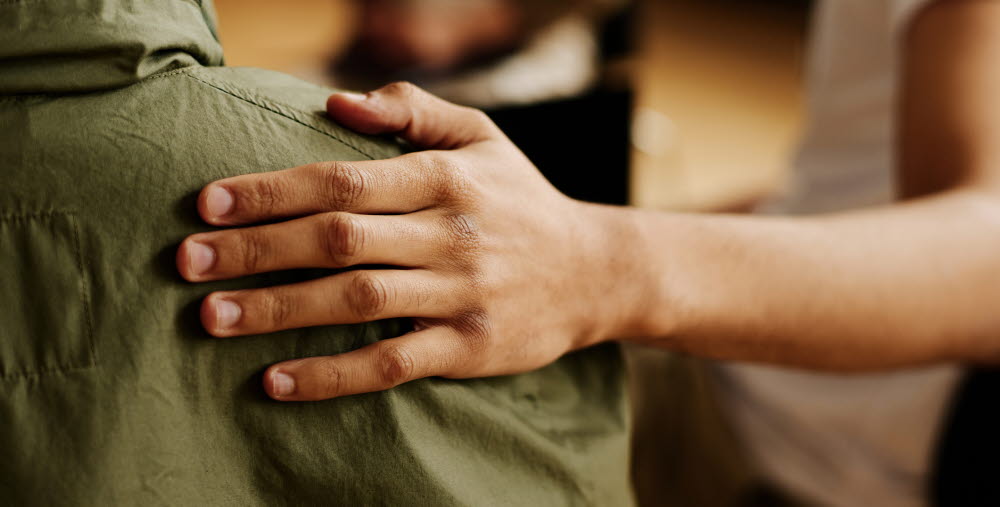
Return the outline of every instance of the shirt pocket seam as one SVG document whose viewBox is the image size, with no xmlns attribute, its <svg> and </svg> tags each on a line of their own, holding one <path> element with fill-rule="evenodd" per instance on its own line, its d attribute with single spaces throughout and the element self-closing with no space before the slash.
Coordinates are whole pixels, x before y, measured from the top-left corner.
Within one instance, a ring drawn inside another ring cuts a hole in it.
<svg viewBox="0 0 1000 507">
<path fill-rule="evenodd" d="M 85 268 L 80 229 L 76 214 L 68 211 L 44 211 L 40 212 L 14 213 L 0 213 L 0 223 L 5 222 L 15 224 L 38 220 L 52 221 L 60 217 L 64 218 L 69 226 L 71 235 L 70 240 L 73 250 L 73 255 L 80 282 L 79 295 L 81 306 L 87 357 L 83 362 L 77 362 L 69 361 L 65 364 L 42 368 L 24 368 L 20 370 L 0 374 L 0 382 L 9 382 L 27 379 L 57 375 L 64 375 L 73 372 L 92 369 L 98 365 L 91 307 L 92 307 L 90 278 Z"/>
</svg>

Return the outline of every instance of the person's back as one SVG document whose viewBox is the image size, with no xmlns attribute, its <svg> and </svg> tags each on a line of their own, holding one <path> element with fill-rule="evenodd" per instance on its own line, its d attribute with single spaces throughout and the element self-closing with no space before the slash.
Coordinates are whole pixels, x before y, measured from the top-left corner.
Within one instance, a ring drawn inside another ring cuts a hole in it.
<svg viewBox="0 0 1000 507">
<path fill-rule="evenodd" d="M 388 158 L 401 152 L 394 142 L 358 136 L 328 122 L 319 112 L 328 91 L 270 71 L 221 68 L 221 51 L 211 29 L 211 8 L 191 1 L 89 0 L 77 2 L 0 2 L 0 260 L 0 504 L 196 503 L 200 504 L 353 503 L 565 503 L 628 504 L 627 431 L 620 361 L 614 348 L 585 350 L 533 374 L 476 381 L 423 380 L 389 391 L 308 404 L 278 404 L 262 394 L 259 375 L 266 366 L 284 359 L 338 353 L 405 332 L 405 322 L 317 328 L 230 340 L 211 339 L 199 326 L 199 298 L 213 290 L 264 285 L 317 273 L 287 273 L 198 286 L 184 283 L 174 271 L 175 246 L 187 235 L 208 228 L 196 218 L 195 193 L 209 181 L 246 172 L 274 170 L 316 161 Z"/>
</svg>

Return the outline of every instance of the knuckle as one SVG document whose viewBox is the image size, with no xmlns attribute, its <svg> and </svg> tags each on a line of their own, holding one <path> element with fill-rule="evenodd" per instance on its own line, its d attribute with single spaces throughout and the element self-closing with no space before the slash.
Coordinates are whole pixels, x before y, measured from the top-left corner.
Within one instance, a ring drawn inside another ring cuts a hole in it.
<svg viewBox="0 0 1000 507">
<path fill-rule="evenodd" d="M 254 229 L 245 229 L 240 236 L 239 247 L 243 268 L 246 273 L 255 273 L 261 271 L 267 259 L 268 253 L 266 243 L 259 233 Z"/>
<path fill-rule="evenodd" d="M 464 253 L 469 253 L 478 250 L 482 242 L 481 231 L 477 222 L 474 217 L 468 214 L 457 213 L 448 215 L 444 218 L 444 226 L 449 239 L 448 244 L 453 251 Z"/>
<path fill-rule="evenodd" d="M 324 361 L 319 368 L 318 375 L 322 382 L 322 388 L 325 392 L 327 396 L 337 396 L 342 392 L 344 377 L 343 370 L 335 363 L 331 361 Z"/>
<path fill-rule="evenodd" d="M 351 164 L 337 161 L 322 165 L 323 176 L 326 181 L 327 199 L 329 208 L 333 210 L 347 210 L 355 208 L 363 197 L 366 187 L 366 181 L 361 171 Z"/>
<path fill-rule="evenodd" d="M 449 188 L 456 194 L 461 194 L 471 185 L 471 176 L 465 168 L 450 158 L 446 158 L 439 164 L 439 170 L 443 172 L 443 176 Z"/>
<path fill-rule="evenodd" d="M 462 338 L 467 349 L 473 353 L 483 353 L 488 349 L 492 332 L 492 323 L 485 311 L 478 309 L 474 309 L 462 313 L 455 319 L 454 328 Z"/>
<path fill-rule="evenodd" d="M 350 292 L 348 300 L 353 313 L 362 320 L 368 320 L 382 315 L 388 306 L 390 296 L 387 286 L 377 277 L 368 273 L 357 273 L 352 280 Z"/>
<path fill-rule="evenodd" d="M 324 218 L 323 231 L 323 240 L 327 256 L 336 267 L 344 267 L 352 265 L 364 246 L 366 234 L 363 227 L 353 218 L 349 215 L 341 213 L 330 213 Z"/>
<path fill-rule="evenodd" d="M 433 174 L 433 171 L 438 170 L 443 158 L 440 153 L 433 151 L 422 151 L 405 155 L 411 159 L 411 165 L 418 168 L 423 171 Z"/>
<path fill-rule="evenodd" d="M 414 361 L 412 354 L 403 346 L 387 343 L 381 349 L 379 353 L 379 361 L 381 372 L 381 380 L 387 387 L 392 387 L 408 381 L 413 378 L 416 367 Z"/>
<path fill-rule="evenodd" d="M 493 122 L 489 115 L 483 111 L 479 109 L 464 107 L 464 111 L 471 123 L 479 124 L 484 125 L 493 125 Z"/>
<path fill-rule="evenodd" d="M 262 308 L 261 315 L 266 315 L 269 320 L 271 325 L 275 328 L 282 328 L 287 325 L 295 309 L 294 301 L 288 296 L 279 292 L 272 292 L 266 292 L 261 302 Z"/>
<path fill-rule="evenodd" d="M 469 172 L 460 164 L 450 156 L 444 154 L 433 156 L 431 165 L 432 179 L 438 182 L 439 197 L 443 200 L 460 200 L 464 197 L 470 194 L 470 190 L 472 186 L 472 178 Z"/>
<path fill-rule="evenodd" d="M 263 215 L 271 215 L 277 213 L 283 192 L 282 186 L 276 179 L 270 178 L 259 178 L 255 182 L 244 194 L 240 196 L 244 201 L 246 207 L 258 214 Z"/>
<path fill-rule="evenodd" d="M 381 90 L 387 95 L 407 99 L 413 97 L 419 92 L 419 88 L 411 82 L 403 81 L 397 81 L 387 85 Z"/>
</svg>

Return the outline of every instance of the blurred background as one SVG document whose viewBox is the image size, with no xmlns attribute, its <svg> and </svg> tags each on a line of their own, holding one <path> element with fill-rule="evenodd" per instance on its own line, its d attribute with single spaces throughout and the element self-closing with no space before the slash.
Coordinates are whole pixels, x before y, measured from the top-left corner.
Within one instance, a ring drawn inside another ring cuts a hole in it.
<svg viewBox="0 0 1000 507">
<path fill-rule="evenodd" d="M 747 211 L 785 186 L 802 116 L 803 56 L 811 1 L 804 0 L 565 0 L 216 0 L 227 65 L 261 67 L 285 72 L 322 85 L 365 91 L 394 80 L 406 79 L 452 101 L 485 109 L 557 187 L 572 197 L 592 201 L 680 211 Z M 691 360 L 652 350 L 628 349 L 635 433 L 633 476 L 640 505 L 732 505 L 733 497 L 754 497 L 753 505 L 780 505 L 765 491 L 753 490 L 753 473 L 739 457 L 738 443 L 718 411 L 703 369 Z"/>
<path fill-rule="evenodd" d="M 453 101 L 486 109 L 550 179 L 566 193 L 587 200 L 677 210 L 738 210 L 782 188 L 800 120 L 803 46 L 810 3 L 806 0 L 393 0 L 216 0 L 227 64 L 280 70 L 323 85 L 366 90 L 392 80 L 407 79 Z"/>
</svg>

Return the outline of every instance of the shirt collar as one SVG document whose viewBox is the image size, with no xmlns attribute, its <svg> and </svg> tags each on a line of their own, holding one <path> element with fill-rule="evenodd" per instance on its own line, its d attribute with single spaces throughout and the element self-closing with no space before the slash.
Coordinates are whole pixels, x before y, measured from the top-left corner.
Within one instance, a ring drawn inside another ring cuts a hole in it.
<svg viewBox="0 0 1000 507">
<path fill-rule="evenodd" d="M 222 50 L 216 34 L 214 12 L 210 0 L 0 0 L 0 94 L 55 93 L 89 92 L 124 87 L 158 73 L 193 65 L 214 66 L 222 65 Z"/>
</svg>

